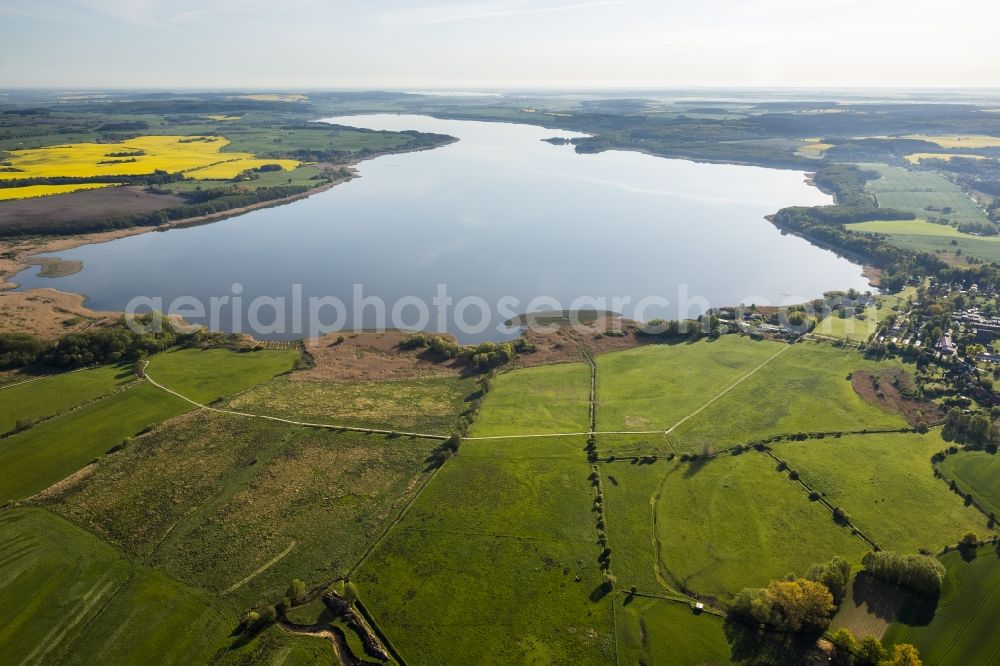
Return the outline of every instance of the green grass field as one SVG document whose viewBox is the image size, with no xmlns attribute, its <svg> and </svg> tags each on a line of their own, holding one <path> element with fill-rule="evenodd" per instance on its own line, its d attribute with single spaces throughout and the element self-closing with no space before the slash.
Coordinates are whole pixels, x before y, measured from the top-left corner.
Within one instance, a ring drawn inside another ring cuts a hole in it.
<svg viewBox="0 0 1000 666">
<path fill-rule="evenodd" d="M 338 663 L 331 644 L 323 638 L 292 634 L 278 627 L 272 626 L 259 633 L 243 645 L 226 652 L 212 662 L 225 666 L 244 666 L 248 664 L 258 664 L 278 666 L 336 666 Z"/>
<path fill-rule="evenodd" d="M 916 220 L 866 222 L 846 225 L 852 231 L 889 234 L 892 242 L 902 248 L 933 253 L 939 252 L 954 253 L 959 249 L 965 255 L 979 258 L 988 261 L 1000 261 L 1000 237 L 992 236 L 976 236 L 963 233 L 950 226 L 932 223 L 920 219 Z"/>
<path fill-rule="evenodd" d="M 966 531 L 986 532 L 986 520 L 979 512 L 963 503 L 942 481 L 933 477 L 930 456 L 947 447 L 936 430 L 925 435 L 911 434 L 862 435 L 775 445 L 774 454 L 799 471 L 804 481 L 826 496 L 830 502 L 845 509 L 858 527 L 886 549 L 902 552 L 916 552 L 920 549 L 936 552 L 946 545 L 956 543 Z"/>
<path fill-rule="evenodd" d="M 889 627 L 884 638 L 887 643 L 910 643 L 917 647 L 924 664 L 964 666 L 968 664 L 994 664 L 1000 662 L 1000 641 L 996 640 L 996 618 L 1000 610 L 1000 555 L 995 547 L 978 549 L 977 557 L 972 562 L 965 562 L 960 554 L 954 551 L 940 558 L 946 567 L 947 572 L 939 604 L 931 622 L 923 626 L 912 626 L 896 623 Z"/>
<path fill-rule="evenodd" d="M 353 577 L 363 601 L 408 664 L 434 664 L 453 659 L 469 663 L 608 663 L 614 659 L 610 597 L 600 597 L 598 590 L 601 580 L 592 507 L 593 490 L 587 478 L 590 469 L 581 451 L 577 460 L 561 457 L 537 457 L 537 442 L 505 439 L 504 456 L 496 456 L 496 442 L 465 442 L 459 456 L 448 462 L 398 524 Z"/>
<path fill-rule="evenodd" d="M 906 427 L 907 423 L 902 416 L 867 402 L 854 391 L 848 376 L 855 371 L 902 367 L 897 363 L 868 361 L 856 350 L 849 348 L 839 349 L 822 342 L 799 342 L 668 436 L 677 451 L 715 450 L 773 435 L 803 432 L 895 428 Z"/>
<path fill-rule="evenodd" d="M 357 427 L 448 435 L 453 431 L 460 414 L 467 406 L 465 400 L 476 388 L 475 381 L 453 377 L 437 377 L 376 381 L 298 381 L 283 377 L 258 387 L 229 402 L 227 408 L 254 413 L 263 413 L 301 421 L 336 424 Z"/>
<path fill-rule="evenodd" d="M 882 177 L 866 182 L 866 189 L 877 197 L 879 207 L 889 208 L 913 212 L 919 218 L 935 217 L 946 218 L 953 222 L 979 222 L 988 223 L 985 213 L 956 185 L 944 177 L 936 173 L 927 171 L 913 171 L 881 164 L 861 164 L 861 168 L 877 170 Z M 945 208 L 951 208 L 951 213 L 940 212 Z"/>
<path fill-rule="evenodd" d="M 28 430 L 3 440 L 0 444 L 0 467 L 6 471 L 0 480 L 0 502 L 23 498 L 40 491 L 72 474 L 126 439 L 150 427 L 190 409 L 189 404 L 148 384 L 141 384 L 60 417 L 48 420 Z"/>
<path fill-rule="evenodd" d="M 676 592 L 657 577 L 657 554 L 653 536 L 653 498 L 659 491 L 664 475 L 672 466 L 664 462 L 647 465 L 618 462 L 600 465 L 605 497 L 605 516 L 609 542 L 614 551 L 614 568 L 622 589 L 627 590 L 634 586 L 643 594 L 660 595 Z"/>
<path fill-rule="evenodd" d="M 621 599 L 616 600 L 617 637 L 619 663 L 688 666 L 692 664 L 708 665 L 732 663 L 730 657 L 730 649 L 724 630 L 724 622 L 722 618 L 707 613 L 695 614 L 687 604 L 658 599 L 635 597 L 623 605 Z"/>
<path fill-rule="evenodd" d="M 154 663 L 175 664 L 207 663 L 216 651 L 228 643 L 228 635 L 237 622 L 235 614 L 207 593 L 183 585 L 157 571 L 131 563 L 126 557 L 91 534 L 47 512 L 36 509 L 18 509 L 0 514 L 0 645 L 4 646 L 3 662 L 26 664 L 76 663 Z"/>
<path fill-rule="evenodd" d="M 893 296 L 878 296 L 879 305 L 866 308 L 863 313 L 843 318 L 837 313 L 833 313 L 819 322 L 811 333 L 818 335 L 827 336 L 856 343 L 863 343 L 877 330 L 879 325 L 887 318 L 897 314 L 896 307 L 899 299 Z"/>
<path fill-rule="evenodd" d="M 672 580 L 698 594 L 727 598 L 745 587 L 759 587 L 790 573 L 802 575 L 812 563 L 827 562 L 833 555 L 841 555 L 856 564 L 867 549 L 864 543 L 832 520 L 830 511 L 818 503 L 810 502 L 802 488 L 777 472 L 771 459 L 762 454 L 751 452 L 736 456 L 725 456 L 692 464 L 676 464 L 665 475 L 656 505 L 656 533 L 660 542 L 662 561 Z"/>
<path fill-rule="evenodd" d="M 0 435 L 12 431 L 18 421 L 35 421 L 53 416 L 83 403 L 99 398 L 136 379 L 131 367 L 105 366 L 97 368 L 49 376 L 18 385 L 0 389 Z"/>
<path fill-rule="evenodd" d="M 301 578 L 311 587 L 326 584 L 346 573 L 420 485 L 427 459 L 437 442 L 304 429 L 269 422 L 202 412 L 178 419 L 143 439 L 142 443 L 105 459 L 87 483 L 71 491 L 51 507 L 181 580 L 224 595 L 236 607 L 249 606 L 284 592 L 292 578 Z"/>
<path fill-rule="evenodd" d="M 484 400 L 482 411 L 477 419 L 472 432 L 473 436 L 508 436 L 530 434 L 587 432 L 589 426 L 590 366 L 584 363 L 565 363 L 521 369 L 498 375 L 493 382 L 492 389 Z"/>
<path fill-rule="evenodd" d="M 263 155 L 274 152 L 291 152 L 297 150 L 317 150 L 322 151 L 333 150 L 349 152 L 389 150 L 402 146 L 412 139 L 408 136 L 393 132 L 367 132 L 356 130 L 287 129 L 257 128 L 247 125 L 225 126 L 225 136 L 232 141 L 222 152 L 251 152 Z"/>
<path fill-rule="evenodd" d="M 652 345 L 630 350 L 599 355 L 597 359 L 598 371 L 598 430 L 605 431 L 668 429 L 704 405 L 721 392 L 783 348 L 782 343 L 756 342 L 737 336 L 724 336 L 718 340 L 668 345 Z"/>
<path fill-rule="evenodd" d="M 221 349 L 186 349 L 168 351 L 152 357 L 146 370 L 157 382 L 191 399 L 204 404 L 244 391 L 281 373 L 291 370 L 298 355 L 297 350 L 246 352 L 242 353 Z"/>
<path fill-rule="evenodd" d="M 5 439 L 0 446 L 0 467 L 10 471 L 0 481 L 0 503 L 33 494 L 70 475 L 124 441 L 170 418 L 192 409 L 192 405 L 147 383 L 142 383 L 118 392 L 113 395 L 52 419 Z M 246 389 L 291 367 L 295 352 L 261 352 L 241 354 L 224 350 L 186 350 L 164 352 L 151 358 L 149 368 L 156 380 L 196 400 L 206 401 Z M 113 385 L 115 368 L 103 377 L 104 386 Z M 61 384 L 47 385 L 57 394 L 62 391 Z"/>
<path fill-rule="evenodd" d="M 939 466 L 942 473 L 955 480 L 959 487 L 969 493 L 990 512 L 1000 514 L 1000 458 L 995 454 L 990 454 L 984 451 L 968 451 L 947 457 Z"/>
</svg>

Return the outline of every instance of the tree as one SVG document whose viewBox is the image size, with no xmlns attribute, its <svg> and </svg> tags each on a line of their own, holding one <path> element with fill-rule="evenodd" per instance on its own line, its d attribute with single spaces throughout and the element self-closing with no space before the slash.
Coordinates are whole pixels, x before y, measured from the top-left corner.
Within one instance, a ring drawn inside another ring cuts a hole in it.
<svg viewBox="0 0 1000 666">
<path fill-rule="evenodd" d="M 858 643 L 851 631 L 845 628 L 842 628 L 831 635 L 831 641 L 836 650 L 832 661 L 837 664 L 849 665 L 854 663 L 854 654 L 858 649 Z"/>
<path fill-rule="evenodd" d="M 859 657 L 864 661 L 873 665 L 878 664 L 882 659 L 884 655 L 884 651 L 879 640 L 873 636 L 869 635 L 861 639 L 858 648 Z"/>
<path fill-rule="evenodd" d="M 806 575 L 807 579 L 821 583 L 827 587 L 833 598 L 834 603 L 839 606 L 846 594 L 851 572 L 851 565 L 843 558 L 837 555 L 829 563 L 820 565 L 812 565 Z"/>
<path fill-rule="evenodd" d="M 939 596 L 945 573 L 944 566 L 936 559 L 928 556 L 912 554 L 903 555 L 889 551 L 866 553 L 862 560 L 866 572 L 875 577 L 913 590 L 920 594 L 930 597 Z"/>
<path fill-rule="evenodd" d="M 802 631 L 821 630 L 827 626 L 831 614 L 835 608 L 832 595 L 825 585 L 805 579 L 798 579 L 791 581 L 771 581 L 765 589 L 744 589 L 734 600 L 734 611 L 752 619 L 758 623 L 789 631 Z"/>
<path fill-rule="evenodd" d="M 892 657 L 886 662 L 882 662 L 890 666 L 921 666 L 922 663 L 917 650 L 913 645 L 905 644 L 898 644 L 894 646 Z"/>
<path fill-rule="evenodd" d="M 306 585 L 301 579 L 293 579 L 290 584 L 288 591 L 286 595 L 293 603 L 297 604 L 302 602 L 306 595 Z"/>
</svg>

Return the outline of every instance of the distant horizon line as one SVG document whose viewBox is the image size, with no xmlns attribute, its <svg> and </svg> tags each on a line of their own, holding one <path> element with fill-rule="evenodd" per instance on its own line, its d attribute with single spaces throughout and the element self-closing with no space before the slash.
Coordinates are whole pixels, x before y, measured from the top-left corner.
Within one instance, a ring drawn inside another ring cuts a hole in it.
<svg viewBox="0 0 1000 666">
<path fill-rule="evenodd" d="M 286 91 L 343 92 L 398 92 L 419 95 L 421 91 L 434 92 L 467 92 L 553 91 L 576 92 L 614 91 L 752 90 L 829 91 L 881 91 L 904 92 L 939 91 L 1000 91 L 999 84 L 951 85 L 926 84 L 922 85 L 815 85 L 793 84 L 666 84 L 606 85 L 592 84 L 575 86 L 534 84 L 485 86 L 471 85 L 386 85 L 284 86 L 173 85 L 165 86 L 125 85 L 48 85 L 0 85 L 0 90 L 62 91 L 66 90 L 85 91 L 219 91 L 282 92 Z"/>
</svg>

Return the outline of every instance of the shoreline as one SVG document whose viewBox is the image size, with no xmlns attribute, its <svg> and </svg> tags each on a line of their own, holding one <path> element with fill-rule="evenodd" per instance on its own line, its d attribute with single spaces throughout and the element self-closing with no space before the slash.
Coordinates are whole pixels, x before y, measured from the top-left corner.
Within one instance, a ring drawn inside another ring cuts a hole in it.
<svg viewBox="0 0 1000 666">
<path fill-rule="evenodd" d="M 140 226 L 68 236 L 58 236 L 45 241 L 43 237 L 0 239 L 0 254 L 10 255 L 0 258 L 0 294 L 17 289 L 20 285 L 11 281 L 12 277 L 34 265 L 44 264 L 52 260 L 40 256 L 76 248 L 84 245 L 99 244 L 139 234 L 210 224 L 265 208 L 285 205 L 321 193 L 339 185 L 361 177 L 357 167 L 362 162 L 376 158 L 437 149 L 458 142 L 459 138 L 452 137 L 449 141 L 430 147 L 420 147 L 371 155 L 342 164 L 324 163 L 319 164 L 337 168 L 348 168 L 350 174 L 302 192 L 286 197 L 259 202 L 246 206 L 210 214 L 171 221 L 158 226 Z M 75 272 L 82 270 L 82 264 Z"/>
</svg>

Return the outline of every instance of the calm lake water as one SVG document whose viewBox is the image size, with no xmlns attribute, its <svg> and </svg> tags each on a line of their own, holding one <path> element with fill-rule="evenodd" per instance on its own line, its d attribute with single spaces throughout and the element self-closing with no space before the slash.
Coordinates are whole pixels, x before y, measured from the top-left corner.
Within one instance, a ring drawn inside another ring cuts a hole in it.
<svg viewBox="0 0 1000 666">
<path fill-rule="evenodd" d="M 435 150 L 383 157 L 361 163 L 360 178 L 303 200 L 202 226 L 149 233 L 63 252 L 58 256 L 84 262 L 81 273 L 61 278 L 39 278 L 36 267 L 15 276 L 22 288 L 49 287 L 86 294 L 90 308 L 122 310 L 136 297 L 161 297 L 164 310 L 182 296 L 201 302 L 209 315 L 211 298 L 230 297 L 213 324 L 222 329 L 252 331 L 247 323 L 251 302 L 258 297 L 285 299 L 283 316 L 276 316 L 274 306 L 258 300 L 255 312 L 264 324 L 280 319 L 279 326 L 255 326 L 257 338 L 294 338 L 309 333 L 309 297 L 328 297 L 328 304 L 313 303 L 324 323 L 371 327 L 379 323 L 376 305 L 358 299 L 376 297 L 384 302 L 386 323 L 412 328 L 423 323 L 417 300 L 429 307 L 425 330 L 449 330 L 465 341 L 501 338 L 495 327 L 513 313 L 555 307 L 601 307 L 644 319 L 698 315 L 705 307 L 743 303 L 772 304 L 800 302 L 832 289 L 867 289 L 860 267 L 793 236 L 784 236 L 763 217 L 785 206 L 829 203 L 831 199 L 806 183 L 802 172 L 662 159 L 628 151 L 579 156 L 570 145 L 555 146 L 541 139 L 577 135 L 525 125 L 442 120 L 420 116 L 374 115 L 326 119 L 339 124 L 386 130 L 411 129 L 449 134 L 461 141 Z M 453 304 L 443 318 L 431 299 L 444 288 Z M 190 320 L 212 323 L 189 308 L 183 312 Z M 456 324 L 455 305 L 462 301 L 461 320 L 474 326 Z M 484 329 L 483 308 L 490 313 Z"/>
</svg>

